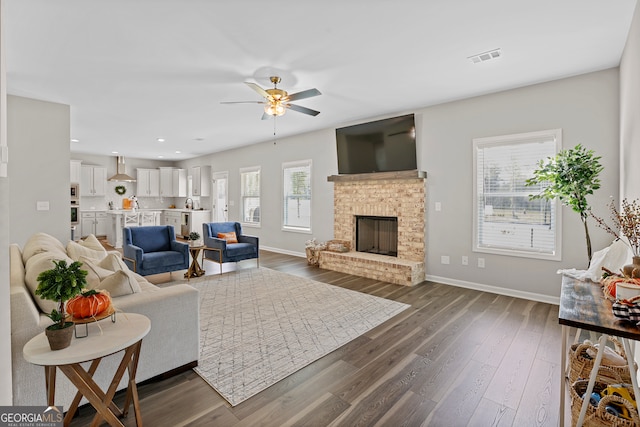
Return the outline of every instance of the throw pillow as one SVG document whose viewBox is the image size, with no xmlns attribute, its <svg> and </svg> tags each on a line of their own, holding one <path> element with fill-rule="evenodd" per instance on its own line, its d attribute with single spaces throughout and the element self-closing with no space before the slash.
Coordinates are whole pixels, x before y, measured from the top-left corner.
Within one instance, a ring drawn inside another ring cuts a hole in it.
<svg viewBox="0 0 640 427">
<path fill-rule="evenodd" d="M 56 238 L 48 234 L 40 232 L 32 235 L 25 244 L 22 253 L 22 258 L 25 265 L 31 257 L 39 253 L 52 251 L 66 253 L 64 245 Z"/>
<path fill-rule="evenodd" d="M 134 273 L 130 270 L 118 254 L 110 253 L 97 265 L 100 267 L 106 269 L 112 272 L 116 272 L 120 271 L 124 273 L 128 278 L 130 286 L 134 293 L 140 292 L 140 287 Z"/>
<path fill-rule="evenodd" d="M 120 270 L 115 272 L 108 276 L 100 282 L 96 289 L 108 291 L 111 297 L 115 297 L 132 294 L 136 292 L 132 286 L 130 278 L 125 271 Z"/>
<path fill-rule="evenodd" d="M 92 258 L 88 258 L 84 256 L 80 256 L 79 260 L 83 263 L 82 269 L 88 272 L 86 279 L 87 283 L 87 288 L 92 289 L 97 288 L 102 280 L 111 275 L 115 271 L 100 266 L 96 260 Z"/>
<path fill-rule="evenodd" d="M 73 261 L 65 255 L 55 251 L 53 252 L 46 252 L 37 254 L 30 257 L 26 264 L 25 268 L 26 272 L 25 277 L 25 282 L 34 300 L 41 311 L 45 313 L 49 313 L 54 309 L 58 309 L 58 304 L 54 301 L 43 299 L 35 295 L 35 292 L 39 284 L 37 278 L 40 273 L 55 267 L 53 260 L 65 260 L 69 264 L 73 262 Z"/>
<path fill-rule="evenodd" d="M 217 237 L 226 240 L 227 243 L 238 243 L 237 237 L 235 232 L 227 232 L 223 233 L 218 233 Z"/>
<path fill-rule="evenodd" d="M 107 255 L 107 251 L 103 248 L 99 250 L 88 247 L 85 246 L 73 241 L 69 241 L 67 245 L 67 253 L 72 259 L 76 260 L 80 260 L 80 257 L 84 257 L 88 259 L 92 259 L 96 261 L 100 261 Z"/>
<path fill-rule="evenodd" d="M 95 235 L 91 234 L 88 236 L 83 240 L 78 241 L 77 243 L 84 247 L 95 250 L 100 252 L 104 252 L 106 255 L 106 250 L 100 242 Z"/>
</svg>

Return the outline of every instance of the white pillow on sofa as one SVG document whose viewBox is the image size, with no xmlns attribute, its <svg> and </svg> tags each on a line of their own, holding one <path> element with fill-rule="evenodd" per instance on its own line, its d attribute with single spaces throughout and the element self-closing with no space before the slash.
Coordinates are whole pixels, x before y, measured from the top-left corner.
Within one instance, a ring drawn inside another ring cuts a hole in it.
<svg viewBox="0 0 640 427">
<path fill-rule="evenodd" d="M 43 232 L 39 232 L 32 235 L 26 242 L 22 251 L 22 257 L 24 265 L 31 257 L 37 254 L 45 252 L 58 252 L 64 254 L 66 257 L 66 251 L 64 245 L 59 240 L 52 236 Z"/>
<path fill-rule="evenodd" d="M 120 270 L 114 272 L 101 281 L 95 289 L 108 291 L 111 297 L 115 297 L 132 294 L 140 291 L 139 286 L 137 291 L 136 291 L 128 274 L 124 271 Z M 138 284 L 134 280 L 133 283 Z"/>
<path fill-rule="evenodd" d="M 69 241 L 66 249 L 68 256 L 75 260 L 80 260 L 80 257 L 84 257 L 90 259 L 98 261 L 102 260 L 107 255 L 107 251 L 98 242 L 99 248 L 96 247 L 90 242 L 86 244 L 72 241 Z"/>
<path fill-rule="evenodd" d="M 35 295 L 35 292 L 39 284 L 37 278 L 40 273 L 55 267 L 53 260 L 65 260 L 68 265 L 74 261 L 65 255 L 55 251 L 50 252 L 45 252 L 34 255 L 28 259 L 25 268 L 25 282 L 34 300 L 42 312 L 49 313 L 54 309 L 58 309 L 58 302 L 43 299 Z"/>
<path fill-rule="evenodd" d="M 102 281 L 110 277 L 116 272 L 121 272 L 126 276 L 133 293 L 136 293 L 142 291 L 133 272 L 131 272 L 121 259 L 118 254 L 113 253 L 109 253 L 105 258 L 98 262 L 89 258 L 83 257 L 80 259 L 86 267 L 87 272 L 88 270 L 87 282 L 90 288 L 99 288 Z M 112 293 L 112 296 L 117 296 Z"/>
</svg>

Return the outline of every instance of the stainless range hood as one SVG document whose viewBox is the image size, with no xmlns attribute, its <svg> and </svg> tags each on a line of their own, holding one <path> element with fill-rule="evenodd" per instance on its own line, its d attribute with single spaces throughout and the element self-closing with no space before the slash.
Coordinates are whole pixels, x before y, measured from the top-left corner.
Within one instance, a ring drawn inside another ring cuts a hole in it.
<svg viewBox="0 0 640 427">
<path fill-rule="evenodd" d="M 125 161 L 124 156 L 117 156 L 117 165 L 116 174 L 108 179 L 108 181 L 123 182 L 136 182 L 136 179 L 130 176 L 125 173 Z"/>
</svg>

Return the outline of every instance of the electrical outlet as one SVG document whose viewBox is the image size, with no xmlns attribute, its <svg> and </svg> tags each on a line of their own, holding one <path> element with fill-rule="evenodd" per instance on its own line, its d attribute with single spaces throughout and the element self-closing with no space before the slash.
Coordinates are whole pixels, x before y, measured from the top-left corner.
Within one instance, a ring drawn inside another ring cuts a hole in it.
<svg viewBox="0 0 640 427">
<path fill-rule="evenodd" d="M 485 268 L 485 259 L 483 258 L 478 258 L 477 262 L 478 266 L 478 268 Z"/>
<path fill-rule="evenodd" d="M 450 264 L 450 257 L 446 255 L 442 255 L 444 256 L 441 256 L 441 264 Z"/>
<path fill-rule="evenodd" d="M 462 265 L 468 265 L 469 261 L 468 256 L 462 256 L 462 260 L 461 261 Z"/>
<path fill-rule="evenodd" d="M 440 211 L 442 210 L 442 206 L 441 202 L 435 202 L 435 211 Z"/>
</svg>

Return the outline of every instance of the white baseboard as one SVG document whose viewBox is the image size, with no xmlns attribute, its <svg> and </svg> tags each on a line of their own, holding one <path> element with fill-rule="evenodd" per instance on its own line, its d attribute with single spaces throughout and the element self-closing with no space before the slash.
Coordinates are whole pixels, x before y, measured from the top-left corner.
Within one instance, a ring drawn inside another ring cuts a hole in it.
<svg viewBox="0 0 640 427">
<path fill-rule="evenodd" d="M 555 305 L 559 305 L 559 297 L 554 297 L 542 294 L 528 292 L 499 287 L 473 282 L 466 281 L 431 275 L 426 275 L 424 280 L 436 282 L 448 285 L 471 289 L 497 294 L 551 304 Z M 306 253 L 291 251 L 273 247 L 261 246 L 261 248 L 267 251 L 289 255 L 299 257 L 306 258 Z"/>
<path fill-rule="evenodd" d="M 293 256 L 306 258 L 306 253 L 304 253 L 293 251 L 286 250 L 278 248 L 276 248 L 265 246 L 260 246 L 260 248 L 265 250 L 271 252 L 279 253 Z"/>
<path fill-rule="evenodd" d="M 559 305 L 559 297 L 554 297 L 542 294 L 528 292 L 499 287 L 478 283 L 454 279 L 431 275 L 426 275 L 424 280 L 465 288 L 477 290 L 496 294 L 519 298 L 556 305 Z"/>
</svg>

